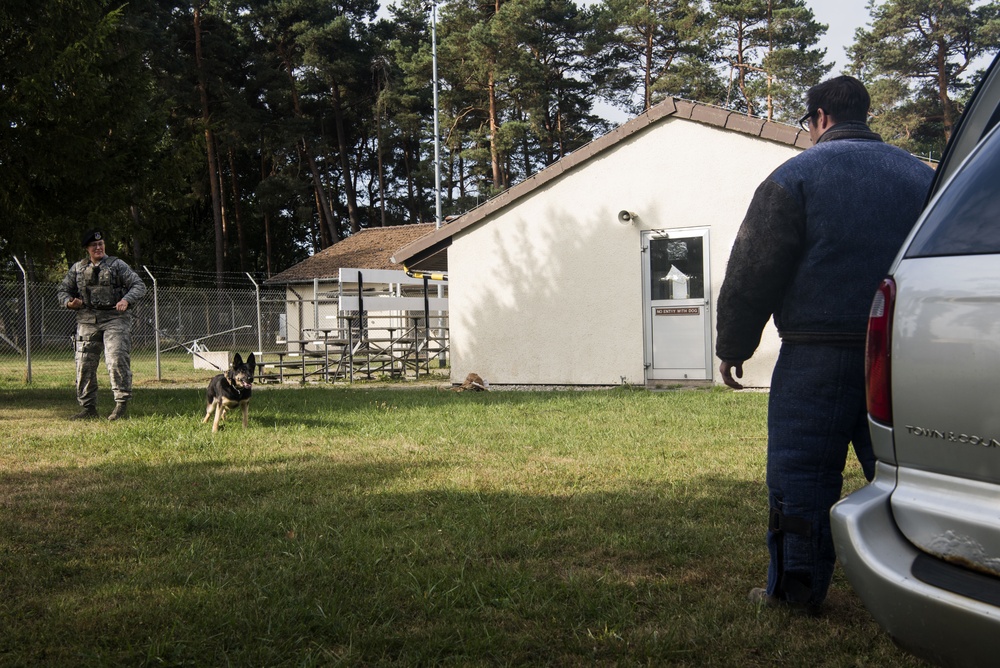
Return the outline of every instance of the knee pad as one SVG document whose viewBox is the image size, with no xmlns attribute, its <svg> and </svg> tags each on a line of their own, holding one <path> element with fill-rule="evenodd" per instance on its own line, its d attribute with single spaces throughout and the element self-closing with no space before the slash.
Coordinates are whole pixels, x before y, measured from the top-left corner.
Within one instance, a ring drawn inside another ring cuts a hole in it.
<svg viewBox="0 0 1000 668">
<path fill-rule="evenodd" d="M 790 533 L 807 537 L 811 536 L 812 530 L 812 526 L 810 522 L 802 518 L 792 517 L 785 516 L 779 509 L 773 507 L 769 509 L 769 530 L 777 534 Z"/>
</svg>

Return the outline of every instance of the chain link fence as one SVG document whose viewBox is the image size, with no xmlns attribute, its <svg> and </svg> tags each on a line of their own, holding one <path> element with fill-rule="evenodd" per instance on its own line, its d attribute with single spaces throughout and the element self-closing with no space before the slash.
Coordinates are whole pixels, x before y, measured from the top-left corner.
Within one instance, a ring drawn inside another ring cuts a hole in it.
<svg viewBox="0 0 1000 668">
<path fill-rule="evenodd" d="M 260 288 L 247 279 L 245 287 L 228 287 L 223 290 L 168 286 L 147 279 L 148 295 L 133 306 L 132 363 L 134 382 L 140 384 L 150 381 L 195 382 L 219 371 L 205 362 L 195 363 L 198 353 L 217 362 L 219 357 L 203 355 L 207 351 L 246 352 L 276 349 L 280 324 L 285 320 L 285 290 L 280 287 Z M 60 305 L 56 297 L 58 283 L 0 282 L 0 381 L 72 385 L 75 381 L 74 342 L 76 326 L 75 313 Z"/>
<path fill-rule="evenodd" d="M 148 288 L 146 296 L 133 306 L 132 351 L 133 382 L 137 385 L 155 382 L 199 383 L 226 368 L 233 354 L 264 353 L 264 357 L 291 366 L 298 363 L 300 372 L 286 374 L 289 379 L 307 379 L 305 357 L 297 358 L 289 343 L 313 339 L 318 342 L 324 334 L 315 323 L 338 323 L 338 301 L 335 294 L 315 293 L 303 296 L 284 286 L 263 286 L 248 275 L 240 283 L 229 274 L 224 289 L 166 285 L 144 266 L 138 270 Z M 74 342 L 76 326 L 74 313 L 57 302 L 58 283 L 36 283 L 25 280 L 0 282 L 0 384 L 34 383 L 55 386 L 72 386 L 75 382 Z M 308 380 L 331 380 L 350 376 L 312 373 Z M 270 365 L 265 371 L 281 372 Z"/>
</svg>

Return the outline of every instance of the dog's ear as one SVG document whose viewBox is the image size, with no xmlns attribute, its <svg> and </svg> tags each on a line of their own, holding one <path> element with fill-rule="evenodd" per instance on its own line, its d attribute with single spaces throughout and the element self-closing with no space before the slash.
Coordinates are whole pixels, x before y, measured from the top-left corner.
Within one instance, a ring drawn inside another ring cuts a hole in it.
<svg viewBox="0 0 1000 668">
<path fill-rule="evenodd" d="M 255 374 L 255 369 L 256 367 L 255 356 L 253 352 L 249 354 L 246 364 L 249 368 L 251 380 L 252 380 Z"/>
<path fill-rule="evenodd" d="M 238 367 L 243 365 L 243 361 L 241 356 L 238 352 L 234 355 L 233 364 L 233 368 Z"/>
</svg>

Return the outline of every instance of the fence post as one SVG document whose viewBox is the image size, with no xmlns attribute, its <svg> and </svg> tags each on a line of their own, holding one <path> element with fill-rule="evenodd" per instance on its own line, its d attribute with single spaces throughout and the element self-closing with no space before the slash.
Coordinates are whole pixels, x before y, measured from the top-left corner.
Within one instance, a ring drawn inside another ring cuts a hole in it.
<svg viewBox="0 0 1000 668">
<path fill-rule="evenodd" d="M 427 373 L 430 374 L 430 322 L 429 299 L 428 290 L 429 284 L 427 275 L 423 275 L 423 282 L 424 316 L 425 354 L 425 358 L 427 365 Z M 419 353 L 417 356 L 417 377 L 419 377 Z"/>
<path fill-rule="evenodd" d="M 439 351 L 439 368 L 444 368 L 447 364 L 447 354 L 446 347 L 443 343 L 444 338 L 443 319 L 439 310 L 438 314 L 437 323 L 438 327 L 436 331 L 436 338 L 440 340 L 438 341 Z M 444 285 L 440 282 L 437 286 L 437 298 L 444 298 Z"/>
<path fill-rule="evenodd" d="M 157 279 L 144 264 L 143 268 L 150 277 L 153 285 L 154 332 L 156 364 L 156 374 L 158 382 L 162 380 L 160 345 L 160 330 L 158 308 L 158 286 Z"/>
<path fill-rule="evenodd" d="M 32 381 L 31 339 L 31 317 L 28 284 L 26 271 L 15 254 L 13 257 L 19 268 L 23 277 L 24 306 L 25 324 L 25 344 L 26 366 L 26 383 L 30 384 Z"/>
<path fill-rule="evenodd" d="M 257 321 L 258 343 L 258 350 L 263 356 L 262 320 L 261 310 L 260 287 L 249 273 L 246 273 L 249 279 L 254 286 L 256 298 Z"/>
<path fill-rule="evenodd" d="M 314 277 L 313 282 L 313 327 L 318 330 L 320 328 L 319 317 L 319 281 L 318 277 Z"/>
</svg>

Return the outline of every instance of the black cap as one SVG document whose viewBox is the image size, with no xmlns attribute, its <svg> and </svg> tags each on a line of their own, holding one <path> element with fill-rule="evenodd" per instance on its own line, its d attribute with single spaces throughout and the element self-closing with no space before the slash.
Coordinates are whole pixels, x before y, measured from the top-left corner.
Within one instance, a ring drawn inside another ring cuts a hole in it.
<svg viewBox="0 0 1000 668">
<path fill-rule="evenodd" d="M 99 230 L 88 230 L 82 237 L 82 247 L 86 248 L 91 242 L 96 241 L 103 240 L 104 238 L 103 233 Z"/>
</svg>

